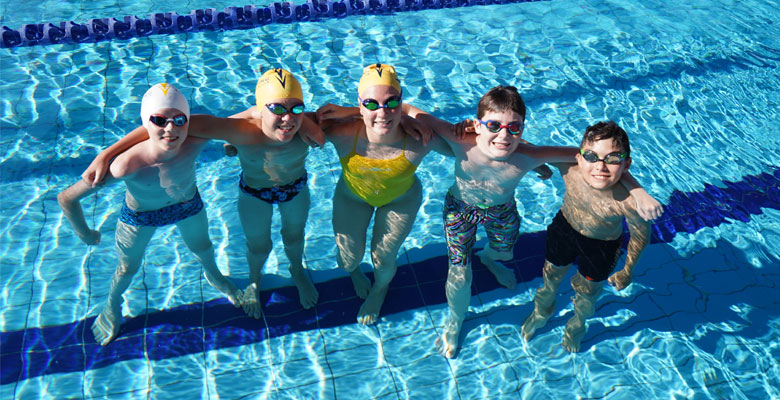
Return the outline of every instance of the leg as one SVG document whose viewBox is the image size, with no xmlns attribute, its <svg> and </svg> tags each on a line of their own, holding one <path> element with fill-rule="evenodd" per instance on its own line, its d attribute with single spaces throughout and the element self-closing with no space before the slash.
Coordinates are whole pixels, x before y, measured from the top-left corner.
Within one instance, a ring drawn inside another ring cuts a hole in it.
<svg viewBox="0 0 780 400">
<path fill-rule="evenodd" d="M 468 311 L 468 307 L 471 297 L 472 270 L 470 264 L 466 267 L 460 267 L 458 268 L 450 266 L 447 280 L 445 288 L 449 309 L 449 317 L 447 323 L 441 336 L 436 339 L 435 345 L 438 352 L 448 358 L 454 358 L 458 349 L 458 340 L 462 324 Z"/>
<path fill-rule="evenodd" d="M 310 195 L 309 190 L 306 185 L 292 200 L 279 204 L 282 226 L 281 231 L 285 252 L 290 262 L 289 269 L 293 280 L 298 290 L 301 304 L 306 310 L 312 307 L 318 302 L 318 293 L 313 283 L 303 267 L 302 261 L 303 255 L 306 222 L 310 205 Z"/>
<path fill-rule="evenodd" d="M 568 270 L 571 265 L 558 267 L 546 260 L 543 269 L 543 286 L 537 290 L 534 300 L 534 310 L 526 319 L 523 324 L 521 330 L 521 335 L 526 341 L 532 338 L 536 330 L 544 326 L 554 310 L 556 292 Z"/>
<path fill-rule="evenodd" d="M 363 325 L 368 325 L 376 323 L 390 283 L 396 272 L 398 251 L 411 230 L 422 200 L 422 186 L 415 178 L 415 183 L 407 192 L 390 203 L 377 209 L 374 221 L 374 228 L 372 233 L 371 250 L 375 282 L 358 313 L 358 322 Z"/>
<path fill-rule="evenodd" d="M 104 346 L 114 339 L 119 330 L 122 317 L 121 313 L 122 295 L 129 286 L 134 275 L 140 267 L 145 249 L 156 229 L 152 227 L 136 227 L 118 221 L 115 236 L 116 246 L 118 257 L 118 265 L 112 278 L 108 298 L 105 306 L 94 322 L 91 328 L 97 342 Z"/>
<path fill-rule="evenodd" d="M 214 256 L 213 246 L 208 234 L 208 221 L 205 208 L 197 214 L 177 222 L 176 225 L 186 245 L 204 269 L 204 274 L 209 284 L 224 294 L 234 306 L 239 307 L 242 297 L 242 291 L 237 288 L 230 280 L 223 276 L 216 264 Z"/>
<path fill-rule="evenodd" d="M 333 226 L 337 247 L 337 262 L 339 267 L 350 273 L 357 296 L 365 300 L 371 290 L 371 283 L 368 278 L 359 267 L 364 255 L 366 243 L 367 229 L 375 208 L 362 201 L 356 200 L 352 194 L 348 193 L 349 190 L 341 177 L 334 192 L 333 203 Z"/>
<path fill-rule="evenodd" d="M 593 315 L 595 310 L 595 304 L 603 288 L 603 281 L 597 282 L 590 281 L 586 279 L 578 272 L 571 280 L 572 286 L 576 293 L 573 300 L 574 306 L 574 315 L 566 324 L 562 345 L 568 352 L 578 352 L 580 348 L 580 343 L 586 331 L 585 320 Z"/>
<path fill-rule="evenodd" d="M 500 284 L 510 289 L 514 289 L 518 283 L 513 269 L 508 268 L 499 261 L 509 261 L 514 257 L 513 249 L 519 235 L 520 218 L 514 203 L 510 206 L 496 206 L 489 209 L 485 224 L 485 228 L 489 241 L 489 245 L 477 254 L 482 262 L 495 277 Z"/>
<path fill-rule="evenodd" d="M 239 190 L 238 197 L 238 214 L 246 240 L 246 256 L 249 272 L 249 284 L 245 289 L 241 305 L 248 316 L 255 318 L 260 318 L 262 312 L 259 300 L 259 293 L 263 267 L 272 249 L 271 230 L 270 232 L 273 209 L 273 205 L 249 195 Z"/>
<path fill-rule="evenodd" d="M 474 244 L 477 227 L 475 223 L 478 219 L 469 214 L 462 204 L 448 194 L 444 201 L 443 220 L 448 253 L 448 275 L 445 290 L 449 307 L 449 316 L 441 336 L 436 339 L 435 346 L 438 352 L 448 358 L 452 358 L 457 354 L 459 334 L 469 306 L 471 295 L 472 270 L 471 261 L 471 252 Z"/>
</svg>

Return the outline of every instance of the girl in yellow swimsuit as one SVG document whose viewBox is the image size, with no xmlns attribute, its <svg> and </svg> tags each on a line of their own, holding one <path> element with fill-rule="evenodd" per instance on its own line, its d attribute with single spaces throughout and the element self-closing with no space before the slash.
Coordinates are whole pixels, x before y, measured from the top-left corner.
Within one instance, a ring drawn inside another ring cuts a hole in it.
<svg viewBox="0 0 780 400">
<path fill-rule="evenodd" d="M 422 188 L 415 174 L 417 166 L 431 149 L 446 152 L 446 144 L 435 136 L 427 145 L 417 140 L 408 140 L 399 123 L 404 116 L 401 109 L 402 89 L 394 68 L 383 64 L 372 64 L 365 68 L 359 84 L 357 96 L 361 116 L 361 120 L 341 121 L 325 128 L 326 138 L 335 145 L 342 167 L 342 173 L 333 197 L 333 225 L 337 246 L 337 261 L 339 266 L 349 272 L 358 296 L 365 299 L 356 318 L 361 325 L 375 324 L 397 266 L 396 259 L 401 245 L 411 230 L 422 200 Z M 374 285 L 359 267 L 366 247 L 367 230 L 373 215 L 374 221 L 371 243 L 371 258 L 374 268 Z"/>
</svg>

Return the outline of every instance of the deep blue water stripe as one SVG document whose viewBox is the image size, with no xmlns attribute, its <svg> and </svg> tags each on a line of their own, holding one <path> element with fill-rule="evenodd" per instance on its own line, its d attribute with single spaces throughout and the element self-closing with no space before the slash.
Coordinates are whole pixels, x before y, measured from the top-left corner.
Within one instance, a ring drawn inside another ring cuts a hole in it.
<svg viewBox="0 0 780 400">
<path fill-rule="evenodd" d="M 285 287 L 260 293 L 268 328 L 261 322 L 250 318 L 221 299 L 199 304 L 186 305 L 128 319 L 123 323 L 118 338 L 107 347 L 101 347 L 91 340 L 83 343 L 78 333 L 92 325 L 94 317 L 68 324 L 0 333 L 0 385 L 38 376 L 106 367 L 121 361 L 143 359 L 146 346 L 150 360 L 161 360 L 200 352 L 249 344 L 292 333 L 352 324 L 362 301 L 356 297 L 350 279 L 345 277 L 317 284 L 321 299 L 315 309 L 305 310 L 300 307 L 295 287 Z M 762 208 L 780 209 L 780 168 L 772 167 L 772 172 L 749 176 L 738 182 L 726 182 L 719 186 L 707 185 L 702 191 L 690 193 L 674 192 L 665 208 L 665 215 L 653 226 L 653 242 L 670 242 L 678 232 L 692 233 L 705 227 L 711 227 L 735 220 L 745 222 L 753 215 L 762 214 Z M 383 308 L 383 315 L 392 314 L 446 302 L 443 288 L 447 273 L 447 258 L 443 255 L 399 268 Z M 515 250 L 516 259 L 508 264 L 516 270 L 520 281 L 530 281 L 540 275 L 544 257 L 543 250 L 530 254 L 527 249 L 544 249 L 545 232 L 522 234 Z M 480 293 L 498 288 L 496 280 L 475 257 L 472 293 Z"/>
</svg>

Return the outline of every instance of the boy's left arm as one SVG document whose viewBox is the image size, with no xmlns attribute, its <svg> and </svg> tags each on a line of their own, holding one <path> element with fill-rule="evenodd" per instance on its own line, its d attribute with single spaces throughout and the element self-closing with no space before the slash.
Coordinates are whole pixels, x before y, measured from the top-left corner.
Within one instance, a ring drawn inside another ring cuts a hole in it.
<svg viewBox="0 0 780 400">
<path fill-rule="evenodd" d="M 610 276 L 608 280 L 609 284 L 613 285 L 617 290 L 621 290 L 628 286 L 632 283 L 633 275 L 633 269 L 639 258 L 642 252 L 650 241 L 651 227 L 650 223 L 643 219 L 633 208 L 626 213 L 626 220 L 628 225 L 630 237 L 627 247 L 627 253 L 624 268 Z"/>
<path fill-rule="evenodd" d="M 622 175 L 620 182 L 629 192 L 635 201 L 636 210 L 641 217 L 647 221 L 653 220 L 659 218 L 663 212 L 663 207 L 656 199 L 649 195 L 628 170 L 626 170 Z"/>
</svg>

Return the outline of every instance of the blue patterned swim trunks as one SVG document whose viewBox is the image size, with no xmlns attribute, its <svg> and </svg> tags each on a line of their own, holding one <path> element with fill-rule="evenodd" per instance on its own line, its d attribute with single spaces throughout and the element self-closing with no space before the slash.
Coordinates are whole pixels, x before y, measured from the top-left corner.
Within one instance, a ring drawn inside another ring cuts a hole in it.
<svg viewBox="0 0 780 400">
<path fill-rule="evenodd" d="M 136 211 L 129 208 L 125 202 L 122 207 L 119 220 L 124 223 L 134 226 L 141 226 L 160 227 L 173 224 L 199 213 L 203 208 L 203 203 L 197 188 L 194 197 L 190 200 L 161 208 L 157 210 L 147 211 Z"/>
<path fill-rule="evenodd" d="M 242 192 L 271 204 L 276 204 L 292 200 L 307 184 L 308 173 L 304 172 L 303 176 L 289 184 L 257 189 L 248 186 L 243 179 L 243 172 L 240 177 L 239 187 Z"/>
</svg>

